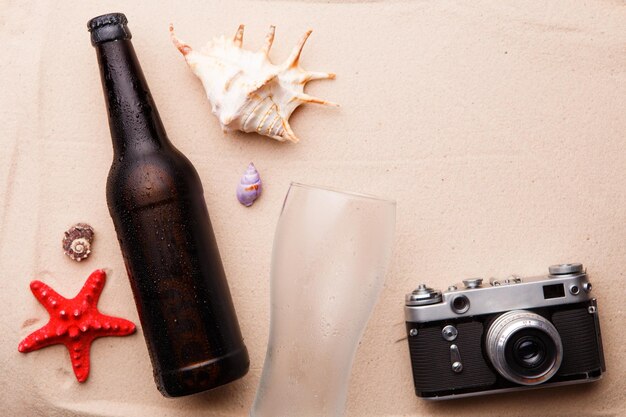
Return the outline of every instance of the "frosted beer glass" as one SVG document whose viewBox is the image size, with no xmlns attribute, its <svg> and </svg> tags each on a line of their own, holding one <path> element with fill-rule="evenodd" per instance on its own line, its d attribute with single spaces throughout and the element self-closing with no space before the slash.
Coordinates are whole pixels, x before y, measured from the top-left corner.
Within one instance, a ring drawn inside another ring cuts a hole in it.
<svg viewBox="0 0 626 417">
<path fill-rule="evenodd" d="M 269 341 L 262 376 L 250 417 L 327 417 L 342 416 L 345 408 L 350 371 L 358 343 L 382 287 L 392 251 L 395 223 L 395 202 L 369 196 L 292 183 L 287 194 L 275 233 L 271 272 L 271 316 Z"/>
</svg>

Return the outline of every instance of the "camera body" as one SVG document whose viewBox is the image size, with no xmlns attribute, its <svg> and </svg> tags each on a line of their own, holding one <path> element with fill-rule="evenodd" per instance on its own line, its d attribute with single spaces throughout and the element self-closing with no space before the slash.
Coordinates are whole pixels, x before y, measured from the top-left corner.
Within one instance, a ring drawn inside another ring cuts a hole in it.
<svg viewBox="0 0 626 417">
<path fill-rule="evenodd" d="M 421 285 L 406 297 L 405 315 L 414 383 L 417 396 L 427 399 L 436 400 L 594 381 L 600 378 L 605 368 L 596 300 L 590 294 L 592 286 L 581 264 L 563 264 L 550 266 L 548 275 L 525 278 L 513 276 L 503 280 L 491 279 L 486 285 L 479 278 L 464 280 L 462 285 L 453 285 L 443 292 Z"/>
</svg>

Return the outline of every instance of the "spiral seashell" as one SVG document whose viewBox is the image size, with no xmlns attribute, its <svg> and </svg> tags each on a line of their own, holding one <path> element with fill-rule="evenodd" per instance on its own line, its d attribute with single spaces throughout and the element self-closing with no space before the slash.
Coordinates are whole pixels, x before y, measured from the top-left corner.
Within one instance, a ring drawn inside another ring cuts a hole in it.
<svg viewBox="0 0 626 417">
<path fill-rule="evenodd" d="M 94 230 L 90 225 L 83 223 L 78 223 L 73 226 L 64 233 L 64 237 L 62 243 L 65 254 L 75 261 L 79 262 L 88 257 L 91 252 L 91 243 L 93 242 L 94 234 Z"/>
<path fill-rule="evenodd" d="M 251 206 L 260 195 L 262 191 L 262 182 L 259 174 L 253 163 L 251 162 L 243 176 L 242 176 L 236 192 L 238 201 L 247 207 Z"/>
<path fill-rule="evenodd" d="M 312 103 L 336 106 L 338 105 L 304 93 L 304 86 L 308 81 L 335 78 L 335 74 L 322 72 L 308 72 L 301 68 L 299 62 L 302 49 L 311 32 L 307 31 L 283 64 L 275 65 L 269 60 L 269 52 L 274 39 L 275 27 L 271 26 L 265 40 L 264 46 L 258 51 L 247 50 L 242 48 L 244 25 L 240 25 L 234 37 L 221 37 L 213 39 L 202 51 L 198 51 L 176 37 L 172 24 L 170 32 L 173 43 L 183 55 L 189 67 L 202 82 L 211 105 L 213 114 L 218 118 L 224 132 L 235 130 L 258 133 L 280 141 L 299 142 L 288 121 L 293 111 L 303 103 Z"/>
</svg>

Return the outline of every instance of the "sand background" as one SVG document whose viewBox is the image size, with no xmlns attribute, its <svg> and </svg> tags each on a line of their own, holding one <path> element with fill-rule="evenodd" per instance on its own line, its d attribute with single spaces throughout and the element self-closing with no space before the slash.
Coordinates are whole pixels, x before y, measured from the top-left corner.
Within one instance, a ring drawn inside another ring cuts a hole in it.
<svg viewBox="0 0 626 417">
<path fill-rule="evenodd" d="M 626 416 L 626 346 L 624 337 L 626 234 L 626 154 L 624 150 L 626 79 L 626 8 L 623 1 L 426 2 L 254 1 L 65 2 L 1 1 L 0 18 L 2 100 L 0 104 L 0 294 L 2 342 L 0 346 L 0 415 L 19 416 L 246 416 L 259 380 L 268 334 L 270 257 L 275 224 L 290 181 L 320 184 L 398 200 L 396 248 L 386 284 L 358 350 L 349 389 L 347 416 Z M 111 272 L 99 305 L 102 311 L 139 322 L 105 199 L 105 181 L 113 154 L 96 60 L 85 25 L 89 17 L 120 10 L 128 15 L 134 44 L 170 138 L 198 168 L 252 365 L 246 378 L 217 391 L 183 399 L 167 400 L 156 391 L 142 333 L 130 337 L 98 339 L 93 345 L 91 374 L 86 384 L 76 383 L 65 347 L 55 346 L 25 355 L 16 352 L 19 340 L 47 322 L 48 315 L 27 289 L 30 279 L 41 279 L 69 298 L 75 294 L 93 268 L 108 268 Z M 600 307 L 608 372 L 599 383 L 431 404 L 414 397 L 403 320 L 404 294 L 423 281 L 440 288 L 470 277 L 543 274 L 550 263 L 581 261 L 588 269 Z M 179 36 L 198 47 L 214 35 L 234 33 L 238 24 L 247 23 L 244 45 L 259 48 L 270 23 L 278 27 L 271 58 L 282 61 L 307 27 L 315 29 L 300 61 L 305 69 L 337 72 L 337 80 L 310 83 L 308 93 L 340 103 L 341 109 L 305 106 L 292 115 L 292 127 L 303 140 L 297 145 L 283 144 L 251 134 L 222 134 L 199 84 L 168 39 L 167 24 L 174 21 Z M 92 258 L 78 265 L 63 255 L 60 242 L 64 230 L 77 221 L 89 222 L 97 232 Z M 249 210 L 236 203 L 234 188 L 250 160 L 255 162 L 265 182 L 264 196 Z"/>
</svg>

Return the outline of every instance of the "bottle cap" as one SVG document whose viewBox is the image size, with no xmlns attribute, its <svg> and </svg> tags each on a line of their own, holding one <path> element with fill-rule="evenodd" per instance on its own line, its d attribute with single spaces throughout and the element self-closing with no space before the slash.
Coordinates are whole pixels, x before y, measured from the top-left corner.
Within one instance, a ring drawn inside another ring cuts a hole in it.
<svg viewBox="0 0 626 417">
<path fill-rule="evenodd" d="M 131 39 L 132 36 L 130 31 L 127 26 L 128 21 L 126 17 L 123 13 L 111 13 L 92 18 L 87 24 L 88 29 L 91 34 L 91 41 L 94 46 L 98 44 L 110 41 L 126 39 Z"/>
</svg>

